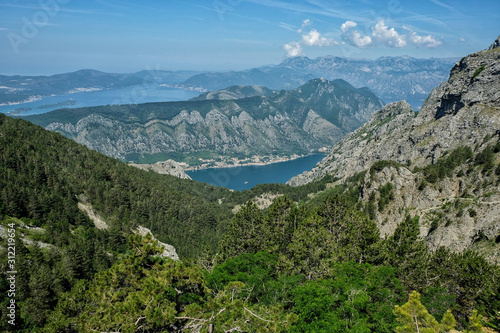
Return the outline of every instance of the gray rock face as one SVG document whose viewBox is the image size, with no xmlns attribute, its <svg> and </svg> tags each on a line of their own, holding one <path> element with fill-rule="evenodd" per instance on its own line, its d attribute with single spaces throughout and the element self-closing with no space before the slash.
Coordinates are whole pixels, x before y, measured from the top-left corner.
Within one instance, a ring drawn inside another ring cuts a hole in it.
<svg viewBox="0 0 500 333">
<path fill-rule="evenodd" d="M 451 71 L 449 80 L 433 90 L 418 115 L 414 113 L 406 102 L 391 103 L 375 113 L 370 121 L 345 137 L 334 147 L 331 153 L 312 170 L 296 177 L 288 182 L 292 185 L 300 185 L 322 177 L 327 174 L 332 174 L 343 179 L 364 170 L 378 160 L 393 160 L 403 164 L 410 162 L 414 166 L 422 167 L 436 161 L 446 151 L 461 146 L 472 146 L 481 145 L 484 137 L 488 135 L 495 135 L 500 127 L 500 49 L 496 48 L 469 55 L 458 62 Z"/>
<path fill-rule="evenodd" d="M 472 54 L 459 61 L 451 70 L 449 80 L 433 90 L 427 99 L 420 113 L 416 114 L 406 102 L 390 103 L 374 114 L 371 120 L 336 144 L 329 155 L 312 170 L 289 180 L 290 185 L 301 185 L 330 174 L 340 178 L 340 182 L 345 182 L 350 176 L 369 169 L 376 161 L 389 160 L 399 162 L 400 167 L 389 166 L 377 172 L 367 172 L 363 181 L 360 199 L 367 203 L 371 198 L 379 198 L 379 189 L 388 183 L 393 184 L 394 198 L 382 211 L 375 211 L 375 218 L 383 235 L 391 235 L 406 215 L 420 216 L 421 235 L 432 250 L 444 246 L 456 251 L 475 249 L 484 254 L 490 261 L 500 263 L 500 178 L 493 172 L 483 172 L 471 159 L 454 171 L 453 175 L 422 187 L 423 172 L 412 172 L 408 169 L 422 168 L 435 163 L 448 152 L 460 146 L 467 146 L 477 153 L 500 142 L 500 48 L 497 40 L 490 49 Z M 499 168 L 500 153 L 496 153 L 494 162 L 495 168 Z"/>
<path fill-rule="evenodd" d="M 189 154 L 208 151 L 227 156 L 245 156 L 281 154 L 308 154 L 324 147 L 331 147 L 347 133 L 357 128 L 369 119 L 373 112 L 383 106 L 383 102 L 367 89 L 356 89 L 340 79 L 332 82 L 322 79 L 311 81 L 295 90 L 275 92 L 271 97 L 253 97 L 236 100 L 209 100 L 135 105 L 107 106 L 69 110 L 61 110 L 25 118 L 50 130 L 59 132 L 90 148 L 110 156 L 127 160 L 135 160 L 138 155 L 149 156 L 170 153 Z"/>
<path fill-rule="evenodd" d="M 139 234 L 144 237 L 150 233 L 152 237 L 152 241 L 158 241 L 158 245 L 162 250 L 163 248 L 163 252 L 159 254 L 160 257 L 173 259 L 174 260 L 179 260 L 179 257 L 174 247 L 173 246 L 159 241 L 152 235 L 151 231 L 147 228 L 142 226 L 138 226 L 136 230 L 133 230 L 133 232 Z"/>
</svg>

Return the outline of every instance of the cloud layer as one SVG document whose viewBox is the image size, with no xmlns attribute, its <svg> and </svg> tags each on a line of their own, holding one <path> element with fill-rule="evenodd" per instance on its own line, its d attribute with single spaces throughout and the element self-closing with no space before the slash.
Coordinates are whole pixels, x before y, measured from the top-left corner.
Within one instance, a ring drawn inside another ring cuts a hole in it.
<svg viewBox="0 0 500 333">
<path fill-rule="evenodd" d="M 373 26 L 365 29 L 372 32 L 367 34 L 363 34 L 357 30 L 358 23 L 349 20 L 342 24 L 340 28 L 340 37 L 343 42 L 338 42 L 334 39 L 325 37 L 315 29 L 311 28 L 312 22 L 308 19 L 303 21 L 301 28 L 296 31 L 301 35 L 300 41 L 294 41 L 286 44 L 282 47 L 286 52 L 288 57 L 302 56 L 304 53 L 303 48 L 307 46 L 310 47 L 325 47 L 343 44 L 351 45 L 357 48 L 379 47 L 396 48 L 412 47 L 435 48 L 443 44 L 441 41 L 430 35 L 424 36 L 419 35 L 409 27 L 403 26 L 404 32 L 398 32 L 394 27 L 390 27 L 386 25 L 384 20 L 380 20 Z"/>
<path fill-rule="evenodd" d="M 323 47 L 336 45 L 340 44 L 332 38 L 328 38 L 323 36 L 315 29 L 309 28 L 312 24 L 311 20 L 307 19 L 303 21 L 301 28 L 296 31 L 301 35 L 301 41 L 294 41 L 286 44 L 282 47 L 286 52 L 288 57 L 292 57 L 304 55 L 303 46 L 318 47 Z"/>
<path fill-rule="evenodd" d="M 385 23 L 384 20 L 379 20 L 375 26 L 371 27 L 371 35 L 362 35 L 359 31 L 355 30 L 357 23 L 352 21 L 346 21 L 341 27 L 341 36 L 344 41 L 355 47 L 362 48 L 377 46 L 383 46 L 391 48 L 401 48 L 409 46 L 412 46 L 428 48 L 435 48 L 443 44 L 441 41 L 430 35 L 424 36 L 419 35 L 409 27 L 404 26 L 403 29 L 407 31 L 407 34 L 403 34 L 397 31 L 393 28 L 389 28 Z"/>
</svg>

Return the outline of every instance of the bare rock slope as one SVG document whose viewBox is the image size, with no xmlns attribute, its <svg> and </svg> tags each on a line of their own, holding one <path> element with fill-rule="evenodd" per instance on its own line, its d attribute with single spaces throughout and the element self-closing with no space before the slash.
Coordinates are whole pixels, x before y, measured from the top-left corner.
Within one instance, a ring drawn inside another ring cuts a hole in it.
<svg viewBox="0 0 500 333">
<path fill-rule="evenodd" d="M 432 91 L 419 113 L 413 112 L 410 106 L 404 101 L 389 104 L 374 114 L 369 122 L 345 137 L 334 146 L 330 154 L 313 169 L 290 180 L 290 185 L 301 185 L 330 174 L 340 178 L 339 182 L 346 182 L 350 176 L 366 171 L 361 186 L 361 199 L 366 203 L 379 201 L 381 188 L 391 183 L 392 201 L 383 209 L 376 210 L 373 214 L 383 234 L 392 234 L 405 215 L 420 216 L 421 234 L 431 248 L 446 246 L 457 251 L 475 248 L 494 261 L 500 262 L 500 168 L 500 155 L 498 151 L 500 136 L 500 37 L 489 49 L 468 55 L 459 61 L 450 72 L 450 78 Z M 474 155 L 450 172 L 452 176 L 436 179 L 430 184 L 426 182 L 425 168 L 436 163 L 458 147 L 469 147 Z M 488 169 L 481 167 L 478 155 L 491 151 Z M 393 161 L 384 164 L 380 161 Z"/>
</svg>

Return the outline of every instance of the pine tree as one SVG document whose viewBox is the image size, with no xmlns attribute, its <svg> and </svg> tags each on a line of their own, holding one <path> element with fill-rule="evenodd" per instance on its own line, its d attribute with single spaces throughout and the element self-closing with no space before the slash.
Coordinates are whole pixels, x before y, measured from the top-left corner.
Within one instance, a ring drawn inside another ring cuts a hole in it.
<svg viewBox="0 0 500 333">
<path fill-rule="evenodd" d="M 414 290 L 410 295 L 407 303 L 400 307 L 396 305 L 394 311 L 393 311 L 396 316 L 396 320 L 403 325 L 397 327 L 395 331 L 398 333 L 435 333 L 446 332 L 454 328 L 456 323 L 454 318 L 449 309 L 444 316 L 441 324 L 430 314 L 420 300 L 420 294 Z"/>
</svg>

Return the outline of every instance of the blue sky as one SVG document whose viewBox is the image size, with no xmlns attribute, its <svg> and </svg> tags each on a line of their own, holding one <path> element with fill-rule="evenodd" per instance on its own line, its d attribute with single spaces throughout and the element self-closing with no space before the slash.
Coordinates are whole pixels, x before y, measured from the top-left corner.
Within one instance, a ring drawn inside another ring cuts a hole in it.
<svg viewBox="0 0 500 333">
<path fill-rule="evenodd" d="M 307 56 L 311 58 L 328 55 L 357 58 L 377 58 L 383 56 L 407 55 L 420 58 L 439 57 L 460 57 L 488 47 L 500 33 L 500 0 L 477 1 L 467 0 L 390 0 L 378 1 L 356 0 L 311 0 L 307 1 L 259 0 L 158 0 L 154 1 L 146 0 L 0 0 L 0 74 L 46 75 L 90 68 L 110 72 L 133 72 L 146 69 L 179 70 L 237 70 L 277 63 L 290 56 Z"/>
</svg>

